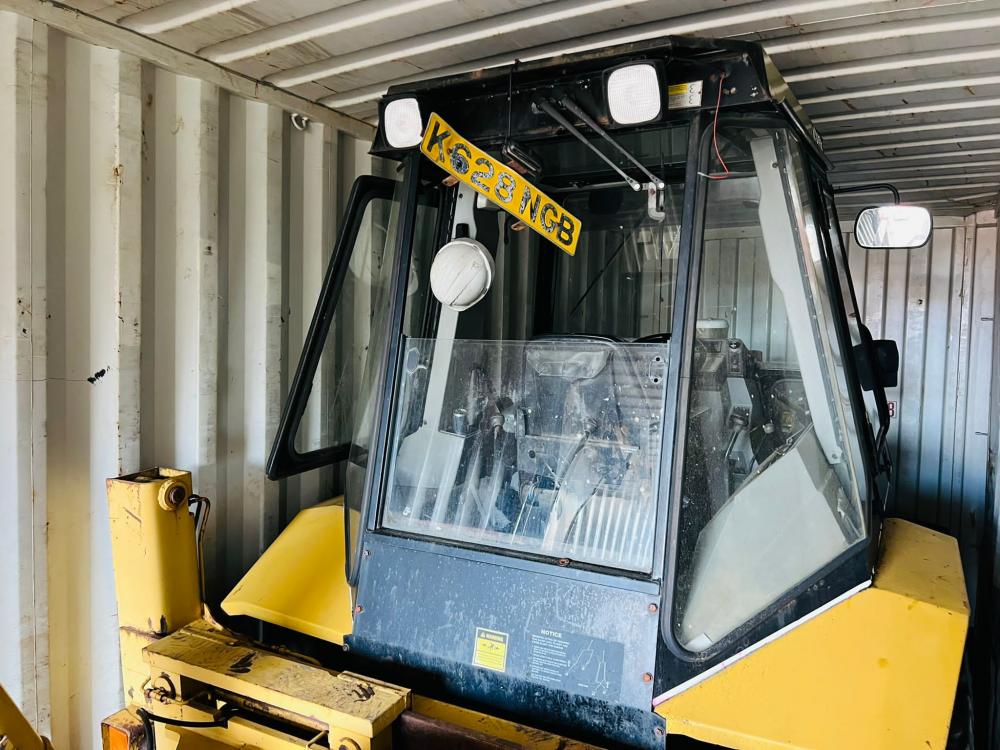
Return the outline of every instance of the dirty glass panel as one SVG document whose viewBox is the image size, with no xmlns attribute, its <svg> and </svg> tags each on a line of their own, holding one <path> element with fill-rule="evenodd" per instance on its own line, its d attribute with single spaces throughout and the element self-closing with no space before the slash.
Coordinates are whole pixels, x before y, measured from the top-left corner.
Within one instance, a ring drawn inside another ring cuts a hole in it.
<svg viewBox="0 0 1000 750">
<path fill-rule="evenodd" d="M 623 343 L 592 339 L 544 339 L 522 342 L 409 338 L 405 342 L 404 366 L 399 376 L 400 405 L 391 446 L 389 491 L 383 517 L 383 527 L 420 535 L 642 572 L 651 571 L 668 345 Z"/>
<path fill-rule="evenodd" d="M 683 471 L 674 629 L 680 643 L 692 651 L 704 651 L 750 620 L 860 539 L 863 533 L 854 456 L 858 435 L 847 429 L 837 374 L 839 352 L 831 341 L 829 302 L 818 277 L 815 234 L 798 192 L 800 166 L 790 159 L 788 137 L 782 131 L 743 132 L 731 141 L 720 131 L 732 175 L 709 183 L 690 389 Z"/>
<path fill-rule="evenodd" d="M 354 405 L 358 403 L 370 344 L 375 328 L 379 326 L 378 313 L 382 306 L 380 301 L 386 293 L 398 210 L 398 199 L 373 198 L 365 206 L 340 295 L 314 377 L 305 412 L 295 436 L 295 447 L 299 454 L 327 446 L 350 443 L 354 424 Z"/>
</svg>

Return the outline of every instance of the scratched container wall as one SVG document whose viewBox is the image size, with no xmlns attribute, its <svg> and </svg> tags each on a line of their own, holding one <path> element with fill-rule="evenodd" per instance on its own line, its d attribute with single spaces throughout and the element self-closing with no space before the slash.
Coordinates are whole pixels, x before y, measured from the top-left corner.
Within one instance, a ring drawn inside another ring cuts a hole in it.
<svg viewBox="0 0 1000 750">
<path fill-rule="evenodd" d="M 900 351 L 899 385 L 887 392 L 895 413 L 889 437 L 896 467 L 895 514 L 952 533 L 959 538 L 968 568 L 983 537 L 986 495 L 997 244 L 996 219 L 990 211 L 963 218 L 937 216 L 930 243 L 910 251 L 867 251 L 859 248 L 850 236 L 850 263 L 863 316 L 874 337 L 895 339 Z"/>
<path fill-rule="evenodd" d="M 352 180 L 372 168 L 365 142 L 315 120 L 303 131 L 292 126 L 288 113 L 262 102 L 238 98 L 202 81 L 166 73 L 124 53 L 86 44 L 14 14 L 0 12 L 0 349 L 0 474 L 5 478 L 0 529 L 0 633 L 0 679 L 32 721 L 61 748 L 99 748 L 98 721 L 121 705 L 116 614 L 104 479 L 159 463 L 194 470 L 196 490 L 214 501 L 208 543 L 212 591 L 220 592 L 236 581 L 298 507 L 322 499 L 330 488 L 317 473 L 284 485 L 265 480 L 264 464 Z"/>
<path fill-rule="evenodd" d="M 863 316 L 874 337 L 895 339 L 901 358 L 898 386 L 887 391 L 894 413 L 889 439 L 896 471 L 897 490 L 891 513 L 952 533 L 960 539 L 969 569 L 983 534 L 987 476 L 991 363 L 993 354 L 993 314 L 997 248 L 996 221 L 992 213 L 984 212 L 965 218 L 937 216 L 930 243 L 911 251 L 864 251 L 849 237 L 849 260 Z M 720 230 L 706 238 L 704 264 L 705 281 L 699 303 L 699 317 L 728 319 L 731 331 L 770 361 L 781 362 L 790 355 L 783 306 L 760 256 L 760 238 Z"/>
</svg>

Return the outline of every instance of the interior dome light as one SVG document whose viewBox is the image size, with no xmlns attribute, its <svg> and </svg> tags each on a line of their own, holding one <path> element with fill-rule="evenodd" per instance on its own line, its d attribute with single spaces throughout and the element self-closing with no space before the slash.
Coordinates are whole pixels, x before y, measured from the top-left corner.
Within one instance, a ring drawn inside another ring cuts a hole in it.
<svg viewBox="0 0 1000 750">
<path fill-rule="evenodd" d="M 415 98 L 402 98 L 390 101 L 386 104 L 383 114 L 384 131 L 388 142 L 393 148 L 407 148 L 418 145 L 422 141 L 423 131 L 423 125 L 418 102 Z"/>
<path fill-rule="evenodd" d="M 607 96 L 610 114 L 615 122 L 623 125 L 643 123 L 655 119 L 661 112 L 661 100 L 657 73 L 654 66 L 646 63 L 621 67 L 612 71 L 607 77 Z"/>
</svg>

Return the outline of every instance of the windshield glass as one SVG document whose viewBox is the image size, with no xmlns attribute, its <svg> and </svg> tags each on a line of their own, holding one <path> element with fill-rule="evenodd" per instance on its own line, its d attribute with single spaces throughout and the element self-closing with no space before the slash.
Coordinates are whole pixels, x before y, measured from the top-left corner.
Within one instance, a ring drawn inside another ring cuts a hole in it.
<svg viewBox="0 0 1000 750">
<path fill-rule="evenodd" d="M 601 339 L 542 339 L 527 342 L 407 340 L 391 470 L 392 494 L 383 523 L 391 528 L 449 539 L 649 572 L 658 482 L 667 345 L 663 344 L 622 344 Z M 448 368 L 434 367 L 443 357 Z"/>
<path fill-rule="evenodd" d="M 535 182 L 582 221 L 577 253 L 570 257 L 482 198 L 471 211 L 462 201 L 476 201 L 474 194 L 464 188 L 458 193 L 455 225 L 489 249 L 495 266 L 490 292 L 477 304 L 462 313 L 430 303 L 420 314 L 430 335 L 405 337 L 390 446 L 389 480 L 383 505 L 382 526 L 391 530 L 647 573 L 652 571 L 666 377 L 675 286 L 682 182 L 666 172 L 667 187 L 651 200 L 646 191 L 634 192 L 612 172 L 594 173 L 584 145 L 564 143 L 532 145 L 545 170 Z M 676 127 L 646 134 L 644 157 L 653 171 L 684 157 L 676 151 L 687 129 Z M 426 285 L 436 248 L 412 261 L 411 280 L 418 288 Z"/>
</svg>

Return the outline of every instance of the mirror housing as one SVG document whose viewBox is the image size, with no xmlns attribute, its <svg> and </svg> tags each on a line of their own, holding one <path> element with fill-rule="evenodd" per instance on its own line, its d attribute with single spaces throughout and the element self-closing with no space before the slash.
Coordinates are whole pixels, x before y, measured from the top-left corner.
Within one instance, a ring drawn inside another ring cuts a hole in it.
<svg viewBox="0 0 1000 750">
<path fill-rule="evenodd" d="M 855 221 L 854 236 L 859 246 L 866 249 L 909 249 L 922 246 L 928 241 L 932 227 L 932 219 L 928 210 L 919 206 L 891 204 L 866 208 L 859 213 Z"/>
<path fill-rule="evenodd" d="M 891 339 L 871 340 L 872 349 L 875 359 L 872 363 L 864 354 L 865 344 L 859 344 L 854 346 L 859 382 L 864 391 L 874 391 L 876 387 L 888 388 L 898 386 L 899 354 L 896 342 Z"/>
</svg>

